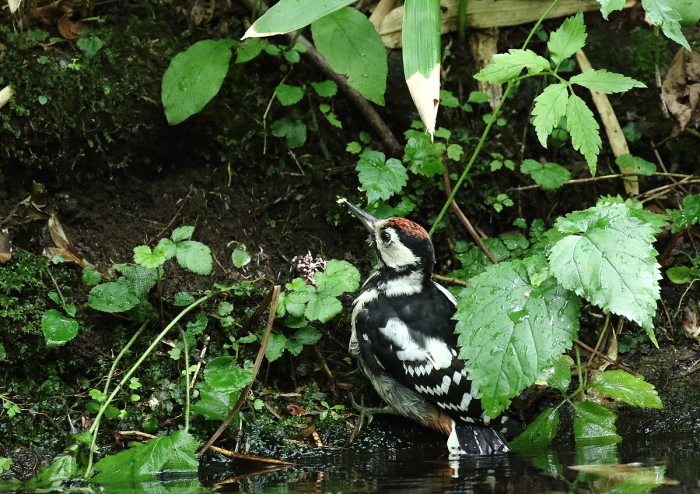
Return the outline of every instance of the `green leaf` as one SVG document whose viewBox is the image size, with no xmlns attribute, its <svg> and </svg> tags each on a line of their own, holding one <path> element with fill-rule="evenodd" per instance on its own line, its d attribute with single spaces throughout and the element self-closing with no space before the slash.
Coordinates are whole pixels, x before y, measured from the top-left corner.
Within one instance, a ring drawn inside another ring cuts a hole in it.
<svg viewBox="0 0 700 494">
<path fill-rule="evenodd" d="M 559 124 L 562 118 L 566 113 L 569 92 L 566 84 L 562 83 L 548 85 L 541 94 L 535 98 L 535 105 L 531 113 L 535 116 L 533 123 L 540 142 L 543 147 L 547 147 L 547 138 Z"/>
<path fill-rule="evenodd" d="M 552 387 L 558 390 L 563 394 L 567 393 L 571 380 L 571 369 L 569 365 L 570 357 L 562 354 L 559 359 L 555 360 L 552 366 L 544 370 L 544 371 L 538 379 L 538 383 L 542 382 L 548 386 Z"/>
<path fill-rule="evenodd" d="M 585 46 L 587 37 L 582 11 L 574 16 L 566 19 L 558 29 L 551 34 L 548 43 L 548 48 L 552 60 L 556 66 L 560 65 L 562 61 L 574 55 L 577 51 Z"/>
<path fill-rule="evenodd" d="M 555 225 L 556 229 L 567 235 L 552 246 L 549 258 L 553 273 L 564 287 L 586 298 L 593 304 L 605 310 L 628 318 L 643 326 L 654 342 L 652 317 L 655 313 L 659 292 L 658 280 L 662 277 L 656 259 L 657 252 L 653 249 L 654 234 L 660 231 L 658 227 L 635 216 L 634 211 L 627 204 L 615 203 L 602 203 L 583 211 L 571 213 L 558 219 Z"/>
<path fill-rule="evenodd" d="M 150 440 L 147 444 L 133 443 L 131 448 L 113 455 L 108 456 L 97 462 L 94 467 L 98 472 L 91 480 L 103 484 L 122 484 L 129 481 L 156 481 L 161 473 L 167 472 L 171 475 L 196 474 L 199 466 L 195 451 L 199 445 L 198 441 L 185 431 L 177 431 L 168 436 L 155 438 Z"/>
<path fill-rule="evenodd" d="M 493 417 L 509 406 L 511 398 L 529 386 L 569 348 L 577 336 L 580 301 L 574 294 L 564 289 L 549 275 L 546 261 L 538 256 L 504 263 L 488 267 L 486 271 L 470 280 L 470 285 L 459 294 L 456 332 L 459 336 L 460 358 L 466 361 L 465 367 L 485 411 Z"/>
<path fill-rule="evenodd" d="M 231 393 L 240 390 L 252 382 L 253 374 L 251 369 L 240 367 L 232 356 L 222 356 L 214 359 L 208 363 L 204 371 L 204 377 L 207 383 L 211 386 L 213 390 L 219 393 Z"/>
<path fill-rule="evenodd" d="M 612 370 L 604 372 L 597 377 L 592 386 L 606 393 L 616 399 L 623 401 L 628 404 L 639 407 L 661 409 L 663 405 L 654 386 L 644 380 L 643 376 L 636 376 L 623 370 Z"/>
<path fill-rule="evenodd" d="M 608 20 L 609 15 L 612 11 L 623 10 L 626 0 L 597 0 L 601 5 L 601 11 L 604 19 Z"/>
<path fill-rule="evenodd" d="M 232 258 L 232 262 L 236 268 L 241 268 L 246 265 L 250 263 L 251 257 L 247 250 L 239 248 L 233 250 L 231 258 Z"/>
<path fill-rule="evenodd" d="M 621 168 L 631 168 L 636 173 L 647 176 L 653 175 L 657 172 L 657 168 L 655 164 L 647 161 L 642 158 L 634 156 L 630 154 L 625 154 L 616 158 L 616 164 Z"/>
<path fill-rule="evenodd" d="M 311 84 L 314 89 L 319 96 L 324 97 L 331 97 L 336 96 L 338 88 L 337 84 L 334 81 L 328 80 L 321 82 L 312 82 Z"/>
<path fill-rule="evenodd" d="M 315 296 L 316 290 L 314 286 L 308 285 L 302 278 L 296 278 L 290 283 L 286 283 L 285 288 L 290 292 L 285 294 L 281 301 L 280 306 L 284 308 L 285 311 L 294 316 L 299 317 L 303 316 L 304 314 L 306 304 Z"/>
<path fill-rule="evenodd" d="M 673 223 L 672 228 L 672 233 L 676 233 L 684 228 L 700 223 L 700 194 L 686 196 L 683 200 L 683 210 L 667 209 L 667 212 Z"/>
<path fill-rule="evenodd" d="M 301 328 L 295 333 L 294 338 L 296 340 L 300 343 L 304 345 L 312 345 L 316 343 L 321 339 L 322 335 L 319 330 L 309 326 Z"/>
<path fill-rule="evenodd" d="M 575 414 L 574 425 L 574 433 L 577 445 L 601 445 L 612 444 L 620 441 L 621 437 L 617 435 L 615 425 L 616 415 L 599 404 L 588 401 L 582 402 L 574 403 Z"/>
<path fill-rule="evenodd" d="M 280 358 L 286 347 L 287 339 L 284 335 L 279 334 L 271 333 L 268 342 L 268 344 L 265 350 L 265 355 L 269 362 L 272 362 Z"/>
<path fill-rule="evenodd" d="M 63 345 L 74 338 L 78 333 L 79 323 L 73 318 L 65 316 L 57 310 L 51 309 L 42 315 L 41 326 L 46 340 L 46 344 L 49 348 Z"/>
<path fill-rule="evenodd" d="M 96 286 L 90 291 L 88 301 L 89 306 L 100 311 L 113 313 L 126 311 L 138 305 L 141 301 L 124 283 L 118 282 L 108 282 Z"/>
<path fill-rule="evenodd" d="M 266 40 L 262 40 L 258 38 L 250 38 L 245 40 L 237 46 L 237 55 L 235 63 L 244 63 L 257 57 L 263 50 L 268 43 Z"/>
<path fill-rule="evenodd" d="M 543 190 L 555 190 L 559 188 L 570 179 L 570 172 L 565 168 L 555 163 L 541 163 L 531 159 L 523 160 L 521 167 L 521 172 L 530 175 L 536 183 L 542 186 Z"/>
<path fill-rule="evenodd" d="M 156 268 L 164 264 L 167 259 L 166 256 L 166 249 L 157 247 L 152 251 L 150 247 L 145 245 L 134 247 L 134 262 L 148 268 Z"/>
<path fill-rule="evenodd" d="M 338 260 L 330 260 L 326 263 L 325 272 L 316 273 L 315 278 L 319 293 L 337 297 L 347 292 L 355 292 L 359 287 L 360 277 L 360 273 L 353 265 L 346 261 Z"/>
<path fill-rule="evenodd" d="M 148 268 L 140 265 L 132 264 L 117 264 L 112 267 L 112 270 L 121 272 L 123 276 L 117 282 L 123 285 L 128 291 L 132 293 L 141 301 L 145 301 L 150 291 L 155 285 L 162 275 L 162 269 L 158 268 Z"/>
<path fill-rule="evenodd" d="M 689 283 L 692 279 L 691 268 L 686 266 L 680 266 L 669 268 L 666 272 L 667 277 L 670 281 L 676 284 L 685 284 Z"/>
<path fill-rule="evenodd" d="M 335 297 L 327 293 L 320 293 L 310 299 L 304 314 L 309 320 L 317 320 L 323 323 L 330 321 L 334 317 L 342 312 L 343 308 L 341 302 Z"/>
<path fill-rule="evenodd" d="M 82 281 L 89 286 L 93 286 L 98 284 L 102 280 L 102 276 L 99 271 L 93 268 L 84 268 L 82 272 Z"/>
<path fill-rule="evenodd" d="M 403 165 L 399 160 L 392 158 L 385 160 L 385 155 L 381 152 L 370 150 L 365 150 L 360 156 L 356 169 L 359 173 L 359 180 L 362 186 L 362 189 L 366 191 L 368 200 L 371 203 L 378 200 L 387 200 L 395 194 L 399 193 L 407 183 L 408 177 L 407 171 Z"/>
<path fill-rule="evenodd" d="M 184 226 L 174 229 L 171 235 L 172 242 L 179 242 L 185 240 L 190 239 L 194 232 L 195 228 L 194 226 Z"/>
<path fill-rule="evenodd" d="M 442 143 L 433 143 L 430 136 L 422 132 L 412 130 L 405 132 L 408 140 L 405 146 L 405 154 L 403 158 L 404 162 L 408 162 L 410 170 L 414 173 L 430 177 L 436 174 L 441 174 L 445 172 L 445 168 L 442 162 L 442 157 L 445 151 L 445 145 Z"/>
<path fill-rule="evenodd" d="M 202 416 L 207 420 L 214 420 L 221 421 L 225 419 L 240 396 L 240 392 L 226 393 L 222 393 L 215 390 L 212 386 L 205 382 L 203 382 L 198 385 L 200 399 L 192 407 L 192 411 Z"/>
<path fill-rule="evenodd" d="M 284 117 L 271 123 L 270 130 L 275 137 L 285 137 L 287 145 L 292 149 L 300 147 L 306 142 L 307 136 L 307 128 L 304 123 L 287 117 Z"/>
<path fill-rule="evenodd" d="M 314 0 L 282 0 L 273 6 L 248 29 L 243 38 L 267 36 L 286 33 L 300 29 L 325 16 L 354 2 L 354 0 L 329 0 L 321 2 Z"/>
<path fill-rule="evenodd" d="M 380 36 L 366 16 L 353 8 L 343 8 L 314 22 L 311 26 L 312 35 L 317 48 L 336 72 L 348 76 L 348 83 L 367 99 L 379 105 L 384 105 L 384 93 L 386 89 L 386 79 L 388 71 L 385 48 Z"/>
<path fill-rule="evenodd" d="M 198 241 L 186 241 L 178 242 L 177 247 L 176 257 L 180 265 L 198 274 L 207 275 L 211 273 L 213 263 L 210 248 Z"/>
<path fill-rule="evenodd" d="M 187 292 L 177 292 L 173 300 L 173 304 L 177 307 L 183 307 L 190 304 L 194 303 L 194 298 L 191 293 Z"/>
<path fill-rule="evenodd" d="M 646 88 L 646 85 L 636 80 L 618 73 L 610 72 L 604 69 L 599 70 L 590 70 L 572 77 L 569 83 L 574 83 L 592 90 L 608 94 L 628 91 L 633 88 Z"/>
<path fill-rule="evenodd" d="M 559 412 L 558 408 L 548 408 L 541 413 L 523 432 L 509 444 L 516 451 L 526 451 L 542 449 L 546 448 L 551 442 L 556 434 L 559 421 Z"/>
<path fill-rule="evenodd" d="M 568 99 L 566 112 L 567 122 L 567 128 L 571 136 L 572 146 L 584 155 L 593 175 L 595 175 L 597 164 L 597 158 L 602 142 L 598 131 L 599 126 L 592 113 L 583 100 L 574 94 L 571 94 Z"/>
<path fill-rule="evenodd" d="M 447 146 L 447 157 L 455 161 L 460 161 L 463 155 L 464 151 L 462 146 L 457 144 L 451 144 Z"/>
<path fill-rule="evenodd" d="M 527 68 L 530 75 L 537 74 L 550 69 L 549 61 L 530 50 L 516 49 L 511 49 L 508 54 L 498 54 L 493 56 L 493 63 L 488 65 L 473 77 L 479 80 L 496 83 L 503 83 L 509 81 L 518 77 L 523 69 Z"/>
<path fill-rule="evenodd" d="M 97 36 L 91 35 L 93 36 L 81 37 L 77 40 L 77 45 L 80 50 L 89 58 L 94 56 L 105 44 L 103 40 Z"/>
<path fill-rule="evenodd" d="M 207 103 L 217 94 L 229 69 L 229 63 L 232 55 L 231 46 L 235 43 L 231 40 L 204 40 L 196 43 L 185 51 L 180 53 L 174 57 L 164 75 L 162 83 L 162 102 L 169 125 L 176 125 L 204 108 Z"/>
<path fill-rule="evenodd" d="M 689 51 L 691 51 L 690 45 L 682 32 L 680 22 L 682 18 L 680 14 L 670 7 L 668 0 L 642 0 L 642 5 L 649 19 L 653 25 L 661 27 L 664 34 L 669 38 L 680 44 Z"/>
<path fill-rule="evenodd" d="M 297 86 L 293 86 L 285 84 L 280 84 L 276 89 L 276 94 L 278 99 L 283 106 L 289 106 L 298 103 L 302 98 L 304 94 L 304 89 Z"/>
</svg>

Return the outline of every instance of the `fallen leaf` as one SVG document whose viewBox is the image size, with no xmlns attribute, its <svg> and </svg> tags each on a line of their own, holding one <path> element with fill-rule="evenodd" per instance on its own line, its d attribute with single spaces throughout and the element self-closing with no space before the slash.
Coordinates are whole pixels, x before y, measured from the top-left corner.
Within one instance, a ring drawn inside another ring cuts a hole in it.
<svg viewBox="0 0 700 494">
<path fill-rule="evenodd" d="M 82 25 L 79 12 L 68 10 L 58 21 L 57 25 L 60 35 L 64 38 L 70 40 L 77 39 Z"/>
<path fill-rule="evenodd" d="M 670 68 L 662 85 L 662 99 L 668 110 L 676 119 L 679 125 L 678 129 L 674 130 L 674 136 L 684 131 L 688 124 L 697 121 L 700 117 L 700 112 L 697 107 L 700 100 L 700 51 L 694 49 L 689 53 L 685 48 L 681 48 L 672 60 Z"/>
</svg>

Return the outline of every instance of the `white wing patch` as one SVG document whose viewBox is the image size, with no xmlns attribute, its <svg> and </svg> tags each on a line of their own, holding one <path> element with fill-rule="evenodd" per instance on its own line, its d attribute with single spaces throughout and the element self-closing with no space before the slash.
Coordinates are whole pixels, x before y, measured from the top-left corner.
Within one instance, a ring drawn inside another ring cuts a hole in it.
<svg viewBox="0 0 700 494">
<path fill-rule="evenodd" d="M 455 306 L 457 305 L 457 301 L 455 298 L 446 288 L 439 284 L 433 281 L 433 284 L 451 301 Z"/>
</svg>

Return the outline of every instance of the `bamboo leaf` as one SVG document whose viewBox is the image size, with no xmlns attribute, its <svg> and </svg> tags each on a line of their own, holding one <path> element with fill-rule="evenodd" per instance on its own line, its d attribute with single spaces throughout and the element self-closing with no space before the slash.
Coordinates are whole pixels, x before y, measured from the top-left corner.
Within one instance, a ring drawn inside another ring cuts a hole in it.
<svg viewBox="0 0 700 494">
<path fill-rule="evenodd" d="M 354 2 L 354 0 L 282 0 L 272 7 L 247 30 L 242 39 L 254 37 L 262 37 L 286 33 L 300 29 L 323 17 L 336 11 Z"/>
</svg>

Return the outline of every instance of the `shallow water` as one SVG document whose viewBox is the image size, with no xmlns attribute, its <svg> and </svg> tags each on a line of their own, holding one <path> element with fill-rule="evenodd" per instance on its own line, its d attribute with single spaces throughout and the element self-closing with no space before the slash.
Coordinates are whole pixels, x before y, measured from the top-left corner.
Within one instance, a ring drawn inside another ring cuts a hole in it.
<svg viewBox="0 0 700 494">
<path fill-rule="evenodd" d="M 221 471 L 204 482 L 220 492 L 359 493 L 550 493 L 554 492 L 667 493 L 700 493 L 700 436 L 689 434 L 665 434 L 658 435 L 636 434 L 615 445 L 582 447 L 526 456 L 513 453 L 499 457 L 450 460 L 437 449 L 434 442 L 393 450 L 382 450 L 376 453 L 348 450 L 330 451 L 296 459 L 294 467 L 280 471 L 244 477 L 245 471 L 239 470 L 233 482 L 222 484 Z M 582 472 L 571 467 L 584 468 Z"/>
</svg>

